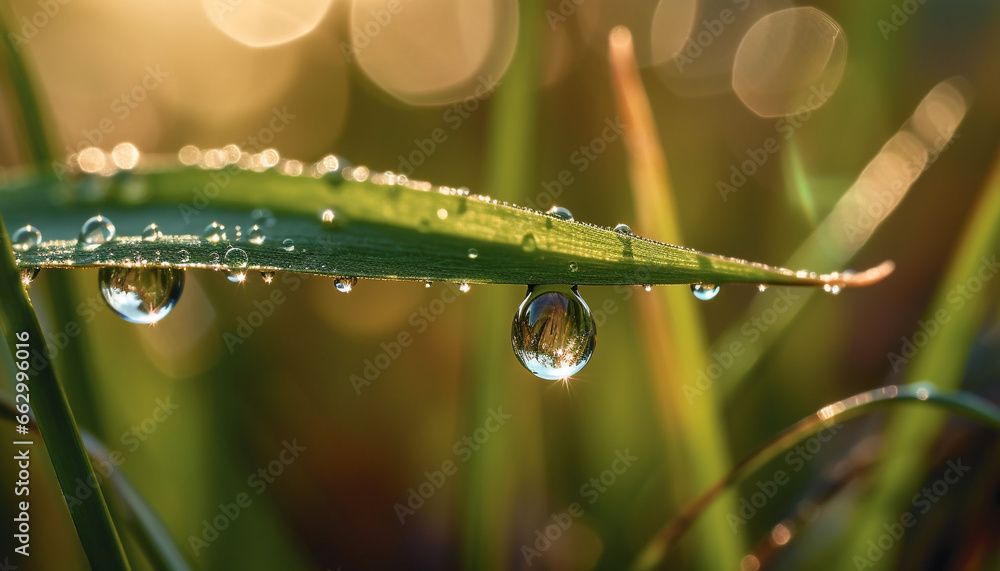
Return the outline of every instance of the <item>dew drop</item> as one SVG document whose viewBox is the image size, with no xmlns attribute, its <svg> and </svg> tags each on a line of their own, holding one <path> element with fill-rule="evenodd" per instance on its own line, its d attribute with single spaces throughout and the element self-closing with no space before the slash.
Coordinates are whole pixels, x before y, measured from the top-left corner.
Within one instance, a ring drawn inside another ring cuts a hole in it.
<svg viewBox="0 0 1000 571">
<path fill-rule="evenodd" d="M 691 289 L 696 298 L 703 301 L 711 300 L 720 292 L 720 286 L 712 284 L 700 284 L 692 284 Z"/>
<path fill-rule="evenodd" d="M 573 221 L 574 219 L 571 211 L 566 208 L 558 206 L 553 206 L 545 213 L 548 215 L 562 220 L 569 221 Z"/>
<path fill-rule="evenodd" d="M 629 236 L 633 235 L 632 229 L 627 224 L 621 223 L 612 228 L 614 231 L 624 235 L 629 235 Z"/>
<path fill-rule="evenodd" d="M 98 215 L 87 220 L 81 228 L 79 236 L 79 242 L 85 250 L 91 250 L 95 249 L 101 245 L 112 240 L 115 235 L 115 227 L 108 218 Z"/>
<path fill-rule="evenodd" d="M 574 272 L 578 271 L 578 266 L 577 262 L 570 262 L 569 265 L 569 271 Z"/>
<path fill-rule="evenodd" d="M 234 225 L 234 240 L 238 242 L 242 240 L 243 236 L 243 234 L 242 229 L 240 225 L 236 225 L 235 227 Z"/>
<path fill-rule="evenodd" d="M 334 279 L 334 284 L 338 292 L 343 293 L 347 293 L 351 292 L 356 285 L 358 281 L 356 277 L 339 277 Z"/>
<path fill-rule="evenodd" d="M 552 380 L 565 379 L 578 372 L 586 365 L 593 353 L 596 343 L 596 324 L 589 308 L 575 287 L 560 285 L 544 285 L 540 286 L 529 286 L 526 297 L 517 310 L 512 323 L 512 344 L 516 358 L 530 372 L 541 379 Z"/>
<path fill-rule="evenodd" d="M 162 232 L 159 228 L 155 223 L 151 223 L 143 230 L 141 236 L 143 241 L 150 242 L 155 241 L 159 239 L 163 236 Z"/>
<path fill-rule="evenodd" d="M 432 282 L 430 281 L 425 281 L 424 283 L 424 287 L 428 289 L 431 288 L 432 284 Z"/>
<path fill-rule="evenodd" d="M 476 259 L 479 255 L 478 250 L 474 248 L 470 248 L 468 251 L 468 258 L 472 259 Z"/>
<path fill-rule="evenodd" d="M 40 267 L 27 267 L 25 268 L 21 268 L 19 272 L 20 276 L 20 280 L 25 287 L 29 286 L 35 279 L 38 275 L 40 271 Z"/>
<path fill-rule="evenodd" d="M 769 286 L 766 284 L 758 284 L 757 288 L 759 292 L 766 292 Z"/>
<path fill-rule="evenodd" d="M 177 252 L 180 256 L 180 262 L 182 263 L 186 263 L 191 260 L 190 259 L 190 254 L 187 250 L 183 249 L 182 249 Z"/>
<path fill-rule="evenodd" d="M 648 284 L 643 286 L 644 291 L 649 292 L 651 292 L 652 288 L 652 286 Z"/>
<path fill-rule="evenodd" d="M 203 233 L 203 237 L 210 242 L 217 243 L 226 239 L 225 227 L 216 221 L 214 221 L 207 225 Z"/>
<path fill-rule="evenodd" d="M 259 273 L 260 274 L 265 284 L 271 284 L 275 277 L 275 271 L 264 271 Z"/>
<path fill-rule="evenodd" d="M 271 211 L 267 209 L 256 209 L 252 211 L 251 216 L 254 224 L 263 228 L 273 227 L 277 221 L 275 217 Z"/>
<path fill-rule="evenodd" d="M 118 315 L 130 323 L 149 324 L 158 322 L 172 310 L 181 295 L 184 283 L 184 271 L 172 268 L 149 268 L 102 267 L 99 273 L 99 282 L 100 290 L 109 307 Z"/>
<path fill-rule="evenodd" d="M 335 220 L 336 216 L 335 212 L 331 209 L 325 209 L 321 214 L 321 221 L 325 224 L 333 224 Z"/>
<path fill-rule="evenodd" d="M 27 225 L 15 231 L 11 238 L 12 246 L 15 251 L 24 252 L 38 246 L 42 240 L 41 232 L 36 228 L 30 225 Z"/>
<path fill-rule="evenodd" d="M 255 245 L 261 245 L 265 240 L 266 236 L 264 231 L 258 224 L 254 224 L 250 230 L 248 238 L 249 242 Z"/>
<path fill-rule="evenodd" d="M 471 288 L 469 284 L 466 282 L 464 282 L 460 284 L 459 289 L 462 293 L 467 293 L 469 292 Z"/>
<path fill-rule="evenodd" d="M 246 272 L 241 270 L 226 270 L 226 276 L 229 281 L 235 283 L 244 283 L 246 279 Z"/>
<path fill-rule="evenodd" d="M 284 250 L 289 252 L 294 251 L 295 247 L 294 242 L 290 237 L 282 241 L 282 247 Z"/>
<path fill-rule="evenodd" d="M 528 252 L 534 252 L 537 248 L 535 237 L 530 232 L 522 238 L 521 245 L 523 251 Z"/>
<path fill-rule="evenodd" d="M 823 288 L 825 292 L 830 293 L 834 295 L 838 295 L 842 290 L 841 286 L 837 285 L 828 284 L 824 284 Z"/>
<path fill-rule="evenodd" d="M 225 264 L 231 268 L 240 268 L 238 269 L 246 268 L 248 264 L 248 255 L 242 248 L 231 248 L 226 251 L 224 258 Z"/>
</svg>

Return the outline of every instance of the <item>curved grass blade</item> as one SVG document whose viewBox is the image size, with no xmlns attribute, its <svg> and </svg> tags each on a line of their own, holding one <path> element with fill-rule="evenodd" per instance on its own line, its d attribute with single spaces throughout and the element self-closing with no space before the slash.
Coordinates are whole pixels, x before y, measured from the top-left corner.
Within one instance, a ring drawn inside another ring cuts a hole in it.
<svg viewBox="0 0 1000 571">
<path fill-rule="evenodd" d="M 38 370 L 29 370 L 30 402 L 64 496 L 70 496 L 77 482 L 97 481 L 64 393 L 52 366 L 45 366 Z M 51 359 L 38 321 L 21 281 L 4 225 L 0 219 L 0 303 L 3 309 L 0 313 L 0 325 L 13 359 L 16 352 L 16 345 L 24 340 L 18 338 L 18 333 L 27 332 L 31 349 L 41 349 L 51 364 Z M 86 499 L 76 499 L 68 508 L 90 564 L 96 569 L 127 570 L 129 566 L 103 496 L 99 489 Z"/>
<path fill-rule="evenodd" d="M 788 428 L 741 461 L 721 480 L 691 503 L 647 544 L 632 568 L 645 569 L 656 567 L 668 549 L 673 546 L 690 527 L 721 494 L 787 450 L 827 426 L 902 403 L 917 403 L 931 405 L 1000 431 L 1000 407 L 971 393 L 963 392 L 941 393 L 930 383 L 915 383 L 906 385 L 893 385 L 865 392 L 830 404 Z"/>
<path fill-rule="evenodd" d="M 0 11 L 0 44 L 4 63 L 11 80 L 20 108 L 20 116 L 27 134 L 33 162 L 38 170 L 46 172 L 50 171 L 54 161 L 48 135 L 38 99 L 33 87 L 27 67 L 19 54 L 14 35 L 10 33 L 6 23 L 8 7 L 3 7 Z"/>
<path fill-rule="evenodd" d="M 402 280 L 463 281 L 473 283 L 563 283 L 579 285 L 729 283 L 803 285 L 839 288 L 870 285 L 892 272 L 891 261 L 865 272 L 821 274 L 800 272 L 665 244 L 578 222 L 557 219 L 535 211 L 445 187 L 400 180 L 385 174 L 372 174 L 365 168 L 345 169 L 347 177 L 288 175 L 273 171 L 255 172 L 234 167 L 225 169 L 173 168 L 121 172 L 113 176 L 86 176 L 62 182 L 30 177 L 8 182 L 0 193 L 0 207 L 10 228 L 30 224 L 40 229 L 45 241 L 17 258 L 21 267 L 86 267 L 139 264 L 238 271 L 282 270 L 327 275 Z M 76 239 L 83 221 L 100 213 L 115 224 L 119 237 L 91 250 L 81 248 Z M 251 241 L 252 211 L 269 210 L 274 218 L 256 220 L 265 236 L 260 244 Z M 226 227 L 226 235 L 215 243 L 203 237 L 205 227 L 213 221 Z M 154 221 L 165 235 L 152 243 L 141 240 L 141 230 Z M 243 251 L 227 257 L 233 247 Z"/>
<path fill-rule="evenodd" d="M 910 382 L 932 378 L 944 389 L 957 390 L 961 385 L 969 352 L 978 330 L 997 291 L 996 282 L 982 279 L 996 274 L 996 254 L 1000 238 L 1000 154 L 997 154 L 983 193 L 973 208 L 970 220 L 926 314 L 926 323 L 939 323 L 939 329 L 911 360 L 900 355 L 890 360 L 895 368 L 906 366 L 906 379 Z M 864 552 L 865 544 L 882 524 L 904 507 L 923 474 L 923 467 L 931 447 L 944 424 L 943 416 L 932 411 L 912 410 L 891 416 L 886 429 L 885 449 L 905 452 L 892 455 L 878 466 L 868 488 L 864 490 L 856 523 L 847 533 L 847 544 L 840 550 L 849 566 L 849 554 Z M 980 284 L 976 293 L 970 294 L 967 288 L 974 280 Z"/>
<path fill-rule="evenodd" d="M 130 527 L 137 537 L 147 556 L 158 571 L 188 571 L 190 567 L 176 546 L 161 520 L 148 506 L 145 501 L 120 470 L 114 469 L 109 478 L 114 495 L 125 509 L 125 515 L 129 521 Z M 85 431 L 81 431 L 81 436 L 92 462 L 100 462 L 106 466 L 115 466 L 106 448 L 97 438 Z M 12 421 L 19 415 L 9 399 L 0 397 L 0 416 Z M 29 423 L 30 428 L 38 428 L 34 418 L 30 418 Z"/>
<path fill-rule="evenodd" d="M 723 475 L 730 464 L 729 451 L 724 422 L 714 400 L 706 399 L 689 403 L 683 397 L 683 384 L 705 366 L 706 340 L 704 324 L 690 292 L 665 287 L 651 295 L 639 296 L 634 306 L 643 331 L 642 339 L 652 393 L 656 396 L 667 443 L 668 464 L 677 475 L 672 486 L 673 506 L 679 506 Z M 626 127 L 623 137 L 629 159 L 629 174 L 634 206 L 640 229 L 674 241 L 681 241 L 681 229 L 666 157 L 658 136 L 649 100 L 639 76 L 631 33 L 623 27 L 616 27 L 609 36 L 609 61 L 617 108 Z M 714 507 L 720 517 L 707 520 L 695 530 L 697 545 L 694 561 L 708 569 L 735 569 L 743 550 L 740 537 L 729 533 L 723 515 L 728 506 L 720 504 Z"/>
</svg>

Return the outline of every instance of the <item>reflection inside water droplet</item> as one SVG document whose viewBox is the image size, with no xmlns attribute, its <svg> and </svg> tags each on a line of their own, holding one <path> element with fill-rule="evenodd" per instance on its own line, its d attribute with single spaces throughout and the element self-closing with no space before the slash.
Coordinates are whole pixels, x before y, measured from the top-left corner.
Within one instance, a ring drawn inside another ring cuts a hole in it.
<svg viewBox="0 0 1000 571">
<path fill-rule="evenodd" d="M 706 301 L 714 298 L 720 292 L 720 286 L 712 284 L 700 284 L 692 284 L 691 289 L 696 298 L 700 300 Z"/>
<path fill-rule="evenodd" d="M 548 380 L 564 379 L 580 371 L 592 356 L 596 343 L 596 325 L 589 308 L 575 287 L 560 285 L 529 286 L 526 297 L 517 309 L 512 326 L 512 344 L 516 358 L 528 371 L 540 378 Z"/>
<path fill-rule="evenodd" d="M 84 249 L 91 250 L 96 248 L 103 244 L 112 240 L 115 235 L 115 227 L 108 218 L 98 215 L 87 220 L 81 228 L 79 236 L 79 243 Z"/>
<path fill-rule="evenodd" d="M 338 292 L 343 293 L 347 293 L 351 292 L 356 285 L 358 281 L 356 277 L 339 277 L 334 279 L 334 284 Z"/>
<path fill-rule="evenodd" d="M 11 238 L 12 246 L 15 251 L 26 251 L 38 246 L 42 240 L 41 232 L 36 228 L 30 225 L 27 225 L 15 231 Z"/>
<path fill-rule="evenodd" d="M 149 324 L 156 323 L 168 314 L 176 304 L 182 292 L 184 283 L 184 271 L 171 268 L 143 268 L 101 267 L 99 274 L 99 284 L 101 293 L 109 306 L 117 315 L 132 323 Z"/>
<path fill-rule="evenodd" d="M 155 241 L 162 237 L 162 232 L 159 228 L 155 223 L 151 223 L 144 229 L 141 236 L 143 241 Z"/>
<path fill-rule="evenodd" d="M 569 221 L 573 221 L 574 219 L 571 211 L 566 208 L 558 206 L 552 206 L 546 213 L 547 215 L 563 220 Z"/>
</svg>

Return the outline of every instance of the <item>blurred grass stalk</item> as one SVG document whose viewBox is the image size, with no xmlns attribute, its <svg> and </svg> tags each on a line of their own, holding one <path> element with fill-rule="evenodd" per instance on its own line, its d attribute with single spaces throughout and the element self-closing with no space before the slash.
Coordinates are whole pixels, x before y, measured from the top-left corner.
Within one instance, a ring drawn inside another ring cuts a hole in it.
<svg viewBox="0 0 1000 571">
<path fill-rule="evenodd" d="M 681 506 L 724 476 L 730 467 L 724 424 L 713 398 L 687 400 L 682 385 L 692 382 L 707 363 L 704 326 L 691 292 L 685 287 L 663 287 L 650 294 L 637 297 L 638 320 L 642 327 L 648 371 L 658 397 L 669 449 L 670 482 L 663 487 L 672 491 L 674 505 Z M 668 243 L 683 244 L 666 158 L 661 146 L 647 95 L 639 77 L 631 34 L 625 27 L 616 27 L 609 36 L 609 52 L 612 81 L 620 117 L 625 126 L 624 141 L 629 157 L 629 174 L 639 232 Z M 711 507 L 706 517 L 695 527 L 697 567 L 708 569 L 737 569 L 743 551 L 742 541 L 729 527 L 725 514 L 734 510 L 735 495 L 728 492 L 724 500 Z M 640 564 L 657 565 L 666 553 L 660 551 Z"/>
<path fill-rule="evenodd" d="M 944 390 L 957 390 L 961 385 L 969 351 L 986 314 L 992 296 L 988 295 L 989 286 L 970 296 L 962 296 L 963 304 L 957 309 L 951 301 L 956 287 L 976 279 L 984 268 L 992 272 L 1000 239 L 1000 153 L 998 153 L 982 195 L 973 208 L 971 218 L 942 279 L 924 321 L 938 324 L 938 333 L 928 335 L 928 342 L 910 362 L 906 372 L 907 383 L 929 381 Z M 908 501 L 926 474 L 929 453 L 936 441 L 945 419 L 942 413 L 918 409 L 898 412 L 890 418 L 883 446 L 883 458 L 857 504 L 858 514 L 849 521 L 856 522 L 847 533 L 839 553 L 842 559 L 836 568 L 854 567 L 854 555 L 863 556 L 868 548 L 868 542 L 883 533 L 883 525 L 897 520 L 906 509 Z"/>
<path fill-rule="evenodd" d="M 467 569 L 506 569 L 520 567 L 509 560 L 513 546 L 522 539 L 509 537 L 519 527 L 510 524 L 525 503 L 519 499 L 525 480 L 542 476 L 529 471 L 528 467 L 541 466 L 539 407 L 535 393 L 515 390 L 521 385 L 512 380 L 509 322 L 520 299 L 512 296 L 507 287 L 488 287 L 479 291 L 466 338 L 472 340 L 468 368 L 467 433 L 482 427 L 495 407 L 507 406 L 512 418 L 504 434 L 495 436 L 469 459 L 464 484 L 462 507 L 463 563 Z M 543 22 L 545 3 L 519 0 L 518 42 L 512 61 L 496 94 L 489 121 L 487 192 L 496 199 L 512 201 L 523 189 L 534 187 L 535 128 L 537 112 L 537 94 L 541 80 L 544 37 Z"/>
<path fill-rule="evenodd" d="M 843 267 L 854 257 L 901 202 L 918 178 L 950 145 L 968 107 L 965 80 L 954 78 L 939 83 L 922 99 L 909 119 L 884 145 L 826 217 L 783 266 L 792 269 L 811 267 L 822 270 Z M 799 288 L 795 294 L 801 298 L 795 303 L 787 304 L 787 311 L 775 312 L 773 308 L 780 294 L 777 287 L 756 297 L 744 315 L 721 335 L 708 354 L 730 354 L 735 343 L 739 344 L 745 352 L 724 369 L 718 379 L 710 379 L 722 394 L 719 402 L 730 402 L 751 377 L 749 373 L 818 292 L 812 288 Z M 775 321 L 763 330 L 757 330 L 758 338 L 752 343 L 744 342 L 743 326 L 758 318 L 766 312 L 777 315 Z M 802 169 L 793 169 L 788 172 L 789 185 L 803 186 L 807 184 Z M 796 165 L 794 159 L 785 164 Z"/>
</svg>

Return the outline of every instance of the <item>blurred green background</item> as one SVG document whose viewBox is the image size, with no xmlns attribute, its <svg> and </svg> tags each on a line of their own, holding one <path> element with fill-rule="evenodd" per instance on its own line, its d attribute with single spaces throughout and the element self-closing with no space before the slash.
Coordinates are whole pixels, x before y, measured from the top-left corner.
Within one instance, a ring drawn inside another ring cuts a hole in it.
<svg viewBox="0 0 1000 571">
<path fill-rule="evenodd" d="M 843 67 L 820 65 L 833 93 L 738 191 L 721 197 L 717 184 L 777 130 L 775 117 L 761 117 L 733 88 L 734 77 L 760 77 L 765 100 L 767 86 L 789 79 L 768 61 L 741 61 L 735 54 L 751 25 L 792 2 L 708 0 L 515 2 L 508 0 L 311 0 L 290 6 L 265 1 L 120 3 L 107 0 L 10 1 L 9 11 L 65 152 L 132 141 L 144 154 L 174 154 L 185 144 L 216 148 L 231 143 L 312 162 L 332 152 L 377 170 L 410 171 L 417 178 L 491 194 L 492 135 L 509 120 L 494 111 L 501 92 L 524 84 L 506 74 L 516 45 L 530 44 L 515 57 L 536 62 L 538 77 L 522 168 L 531 182 L 505 199 L 542 208 L 564 169 L 573 175 L 555 200 L 581 220 L 605 226 L 636 221 L 622 139 L 605 128 L 618 117 L 607 62 L 607 33 L 619 23 L 630 28 L 670 172 L 686 247 L 780 265 L 793 254 L 936 84 L 961 75 L 969 109 L 953 140 L 849 265 L 861 269 L 892 258 L 896 273 L 876 286 L 813 298 L 728 400 L 718 397 L 730 458 L 740 459 L 782 429 L 834 400 L 902 379 L 887 356 L 913 337 L 989 174 L 1000 139 L 1000 8 L 988 1 L 816 2 L 841 29 Z M 95 370 L 96 387 L 80 386 L 67 364 L 62 379 L 80 424 L 126 458 L 121 468 L 160 515 L 197 569 L 527 568 L 560 569 L 622 568 L 680 508 L 671 492 L 690 477 L 690 468 L 666 451 L 662 401 L 656 397 L 637 302 L 642 288 L 590 287 L 581 291 L 598 319 L 598 347 L 590 364 L 567 384 L 539 381 L 517 365 L 506 337 L 523 286 L 474 287 L 465 295 L 446 285 L 361 281 L 350 295 L 338 295 L 329 279 L 281 274 L 270 287 L 255 278 L 236 286 L 212 271 L 189 271 L 184 295 L 171 316 L 154 327 L 132 326 L 104 310 L 94 270 L 43 271 L 30 292 L 58 361 L 74 354 Z M 845 424 L 735 536 L 773 569 L 824 568 L 832 539 L 853 525 L 859 487 L 873 458 L 920 451 L 877 449 L 884 419 L 875 416 Z M 938 479 L 948 460 L 961 456 L 975 467 L 876 567 L 908 569 L 997 569 L 999 467 L 995 435 L 953 420 L 937 440 L 926 478 Z M 33 555 L 16 561 L 19 569 L 85 569 L 86 563 L 50 468 L 40 457 L 33 465 Z M 966 358 L 965 389 L 996 399 L 999 338 L 996 283 L 987 283 L 981 327 Z M 699 307 L 709 342 L 742 322 L 757 289 L 733 286 Z M 13 173 L 28 161 L 9 80 L 0 78 L 0 162 Z M 522 550 L 575 501 L 586 512 L 534 559 Z M 724 9 L 736 15 L 684 72 L 671 54 L 712 28 Z M 398 507 L 449 460 L 457 469 L 401 524 Z M 253 499 L 206 547 L 191 543 L 241 492 Z M 636 458 L 592 504 L 584 486 L 626 452 Z M 666 558 L 669 568 L 706 568 L 691 542 Z M 463 442 L 499 410 L 511 417 L 473 447 Z M 745 481 L 736 502 L 788 463 L 784 456 Z M 772 532 L 782 520 L 800 521 L 790 542 Z M 293 441 L 305 449 L 288 464 L 279 455 Z M 785 52 L 809 55 L 812 45 L 789 43 Z M 13 481 L 13 462 L 1 462 L 2 481 Z M 150 422 L 167 398 L 177 409 Z M 4 513 L 15 513 L 11 493 L 0 498 Z M 392 345 L 403 331 L 413 336 L 409 346 Z M 273 291 L 283 292 L 282 302 L 267 307 Z M 9 383 L 14 366 L 6 359 L 2 373 Z M 252 478 L 270 465 L 272 480 Z M 366 368 L 378 374 L 362 386 Z M 72 321 L 80 335 L 64 334 Z"/>
</svg>

